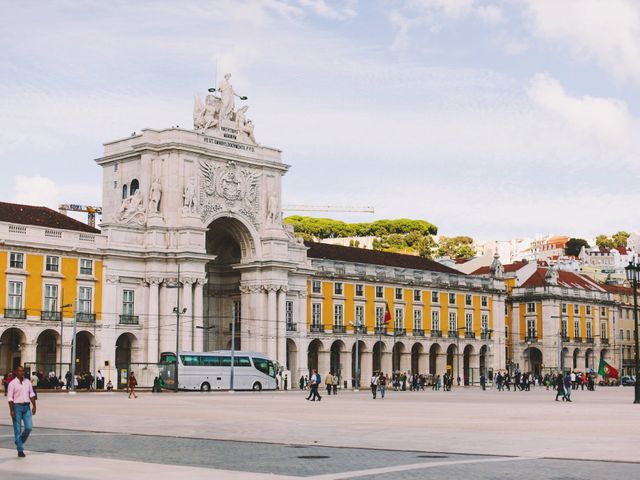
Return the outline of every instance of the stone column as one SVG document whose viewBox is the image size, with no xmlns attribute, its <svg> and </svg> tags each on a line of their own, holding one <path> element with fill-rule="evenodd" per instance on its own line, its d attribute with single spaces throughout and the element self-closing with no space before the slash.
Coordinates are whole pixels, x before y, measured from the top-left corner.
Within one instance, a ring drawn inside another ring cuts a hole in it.
<svg viewBox="0 0 640 480">
<path fill-rule="evenodd" d="M 277 309 L 276 340 L 276 360 L 281 365 L 286 365 L 286 302 L 287 290 L 286 286 L 281 286 L 277 294 Z"/>
<path fill-rule="evenodd" d="M 276 359 L 277 317 L 277 286 L 270 285 L 266 287 L 268 293 L 267 296 L 266 341 L 266 352 L 269 358 L 276 361 Z"/>
<path fill-rule="evenodd" d="M 190 350 L 192 346 L 192 337 L 191 333 L 193 328 L 193 285 L 194 279 L 186 278 L 182 280 L 183 284 L 182 291 L 182 303 L 180 307 L 181 312 L 186 307 L 186 312 L 183 316 L 181 313 L 180 336 L 181 336 L 180 341 L 181 350 Z"/>
<path fill-rule="evenodd" d="M 193 314 L 193 327 L 192 334 L 193 342 L 192 347 L 193 351 L 204 351 L 204 332 L 203 328 L 197 328 L 204 326 L 203 293 L 203 289 L 204 279 L 197 279 L 194 285 Z"/>
<path fill-rule="evenodd" d="M 411 370 L 411 352 L 402 352 L 400 355 L 400 363 L 399 367 L 401 372 L 407 372 Z M 413 373 L 415 372 L 410 372 Z"/>
<path fill-rule="evenodd" d="M 159 302 L 159 287 L 160 279 L 156 278 L 149 278 L 147 280 L 149 287 L 148 306 L 147 311 L 148 315 L 145 322 L 146 326 L 147 344 L 147 363 L 155 363 L 158 361 L 159 347 L 159 320 L 158 316 Z"/>
<path fill-rule="evenodd" d="M 390 351 L 382 351 L 381 358 L 381 368 L 382 372 L 390 376 L 393 372 L 392 357 L 392 351 L 388 350 Z"/>
<path fill-rule="evenodd" d="M 367 388 L 370 383 L 370 378 L 372 377 L 373 363 L 373 353 L 370 351 L 362 352 L 360 369 L 361 373 L 360 382 L 361 388 Z"/>
<path fill-rule="evenodd" d="M 351 388 L 352 381 L 355 377 L 356 372 L 354 370 L 352 373 L 352 367 L 355 357 L 355 352 L 347 349 L 340 352 L 340 362 L 342 366 L 340 382 L 339 386 L 342 388 L 344 387 L 344 382 L 347 381 L 347 387 Z M 360 365 L 360 371 L 362 368 Z"/>
<path fill-rule="evenodd" d="M 318 372 L 324 380 L 324 376 L 330 371 L 330 351 L 323 350 L 323 351 L 318 352 Z"/>
</svg>

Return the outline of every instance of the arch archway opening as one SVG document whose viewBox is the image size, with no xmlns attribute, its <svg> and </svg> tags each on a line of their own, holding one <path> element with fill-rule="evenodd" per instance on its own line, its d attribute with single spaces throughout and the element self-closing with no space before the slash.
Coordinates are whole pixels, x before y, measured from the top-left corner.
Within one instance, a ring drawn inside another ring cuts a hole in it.
<svg viewBox="0 0 640 480">
<path fill-rule="evenodd" d="M 21 365 L 22 351 L 26 341 L 26 335 L 20 328 L 11 327 L 4 331 L 0 337 L 0 371 L 3 375 L 14 370 L 17 366 Z"/>
<path fill-rule="evenodd" d="M 470 385 L 475 380 L 476 372 L 473 372 L 471 366 L 472 355 L 474 355 L 475 351 L 473 345 L 466 345 L 463 351 L 463 385 Z"/>
<path fill-rule="evenodd" d="M 524 352 L 525 359 L 526 365 L 525 371 L 531 373 L 535 375 L 540 375 L 542 370 L 543 358 L 541 350 L 535 347 L 528 347 Z"/>
<path fill-rule="evenodd" d="M 386 350 L 385 344 L 381 341 L 377 341 L 374 345 L 372 358 L 373 368 L 373 372 L 378 372 L 382 371 L 382 356 Z"/>
<path fill-rule="evenodd" d="M 324 347 L 321 341 L 316 339 L 309 343 L 308 347 L 307 356 L 308 359 L 307 366 L 308 364 L 309 376 L 313 370 L 319 371 L 319 352 L 323 351 Z"/>
<path fill-rule="evenodd" d="M 36 370 L 48 375 L 48 372 L 53 371 L 58 375 L 62 374 L 57 367 L 59 359 L 59 349 L 60 335 L 55 330 L 47 329 L 40 333 L 36 342 Z"/>
<path fill-rule="evenodd" d="M 442 355 L 442 348 L 439 344 L 435 343 L 430 346 L 429 352 L 429 374 L 435 376 L 439 373 L 438 368 L 439 368 L 438 361 L 438 357 Z"/>
</svg>

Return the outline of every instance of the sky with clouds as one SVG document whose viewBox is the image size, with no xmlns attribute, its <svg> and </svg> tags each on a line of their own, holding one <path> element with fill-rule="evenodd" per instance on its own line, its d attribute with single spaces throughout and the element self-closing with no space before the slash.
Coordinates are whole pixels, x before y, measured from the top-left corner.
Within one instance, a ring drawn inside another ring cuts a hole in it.
<svg viewBox="0 0 640 480">
<path fill-rule="evenodd" d="M 0 200 L 55 206 L 61 202 L 99 204 L 101 171 L 92 161 L 101 155 L 102 144 L 146 127 L 190 126 L 193 97 L 214 84 L 215 73 L 233 72 L 234 89 L 250 97 L 248 116 L 254 120 L 258 142 L 283 149 L 283 160 L 292 166 L 284 181 L 283 201 L 289 203 L 376 206 L 376 217 L 356 214 L 341 216 L 347 220 L 399 217 L 424 218 L 439 226 L 441 235 L 469 234 L 478 239 L 500 239 L 549 233 L 563 233 L 588 237 L 604 232 L 639 230 L 638 209 L 640 202 L 640 1 L 633 0 L 334 0 L 68 1 L 4 3 L 0 47 Z"/>
</svg>

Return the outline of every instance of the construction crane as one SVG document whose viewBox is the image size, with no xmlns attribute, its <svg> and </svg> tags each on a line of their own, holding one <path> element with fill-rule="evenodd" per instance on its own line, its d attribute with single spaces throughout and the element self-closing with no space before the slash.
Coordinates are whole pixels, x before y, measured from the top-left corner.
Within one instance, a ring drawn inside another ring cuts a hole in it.
<svg viewBox="0 0 640 480">
<path fill-rule="evenodd" d="M 281 210 L 290 211 L 299 211 L 322 212 L 354 212 L 374 214 L 376 209 L 372 206 L 318 206 L 294 204 L 283 205 Z"/>
<path fill-rule="evenodd" d="M 96 215 L 102 215 L 102 206 L 94 206 L 74 204 L 60 204 L 58 208 L 59 212 L 67 215 L 69 211 L 76 212 L 86 212 L 88 215 L 88 225 L 95 228 L 96 220 Z"/>
</svg>

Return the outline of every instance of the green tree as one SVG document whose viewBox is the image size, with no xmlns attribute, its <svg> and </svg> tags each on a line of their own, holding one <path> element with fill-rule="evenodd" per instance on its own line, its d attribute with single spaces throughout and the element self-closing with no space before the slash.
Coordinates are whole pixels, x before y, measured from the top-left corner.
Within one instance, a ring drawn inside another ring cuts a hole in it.
<svg viewBox="0 0 640 480">
<path fill-rule="evenodd" d="M 612 235 L 611 239 L 614 247 L 626 247 L 627 245 L 627 241 L 630 236 L 629 232 L 624 231 L 620 231 Z"/>
<path fill-rule="evenodd" d="M 447 237 L 441 236 L 440 238 L 437 252 L 439 256 L 448 256 L 454 259 L 464 259 L 473 257 L 475 253 L 473 249 L 473 239 L 468 236 Z"/>
<path fill-rule="evenodd" d="M 611 248 L 613 245 L 613 241 L 607 235 L 603 234 L 596 236 L 595 242 L 598 247 L 603 248 Z"/>
<path fill-rule="evenodd" d="M 579 254 L 582 247 L 589 248 L 589 243 L 585 239 L 577 238 L 570 238 L 567 242 L 565 246 L 565 255 L 577 257 Z"/>
</svg>

